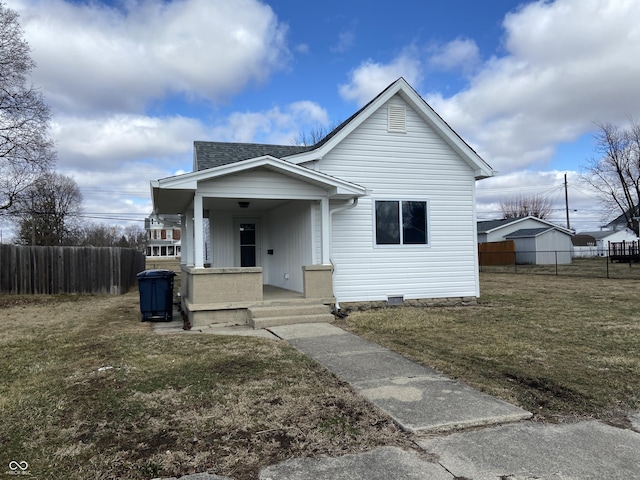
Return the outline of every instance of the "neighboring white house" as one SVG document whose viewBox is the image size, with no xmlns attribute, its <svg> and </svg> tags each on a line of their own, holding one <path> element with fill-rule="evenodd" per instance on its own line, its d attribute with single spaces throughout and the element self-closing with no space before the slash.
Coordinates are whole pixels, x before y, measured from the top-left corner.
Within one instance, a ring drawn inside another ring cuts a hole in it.
<svg viewBox="0 0 640 480">
<path fill-rule="evenodd" d="M 480 295 L 476 238 L 476 181 L 495 173 L 403 79 L 399 79 L 318 143 L 310 147 L 210 142 L 195 142 L 193 172 L 151 182 L 154 215 L 182 214 L 183 307 L 191 318 L 200 312 L 240 310 L 263 299 L 263 286 L 274 286 L 339 305 L 355 302 L 401 303 L 406 300 L 475 298 Z M 205 227 L 212 241 L 210 267 L 206 267 Z M 216 321 L 230 316 L 207 315 Z"/>
<path fill-rule="evenodd" d="M 542 219 L 531 216 L 477 222 L 478 243 L 496 242 L 511 240 L 515 241 L 516 256 L 515 261 L 520 264 L 567 264 L 571 263 L 572 244 L 571 239 L 573 232 L 569 230 Z"/>
<path fill-rule="evenodd" d="M 161 221 L 159 219 L 152 217 L 145 219 L 145 227 L 148 236 L 147 257 L 179 258 L 181 255 L 181 229 L 179 225 L 180 217 L 174 215 L 173 217 L 168 216 Z"/>
<path fill-rule="evenodd" d="M 639 239 L 625 227 L 619 230 L 605 230 L 586 232 L 580 232 L 573 237 L 573 257 L 585 257 L 608 256 L 608 243 L 629 242 L 636 241 Z"/>
</svg>

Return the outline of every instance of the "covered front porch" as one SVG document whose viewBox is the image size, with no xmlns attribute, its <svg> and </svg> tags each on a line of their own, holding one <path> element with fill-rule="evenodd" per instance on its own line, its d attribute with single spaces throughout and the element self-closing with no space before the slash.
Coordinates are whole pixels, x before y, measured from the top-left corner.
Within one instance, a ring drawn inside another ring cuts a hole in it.
<svg viewBox="0 0 640 480">
<path fill-rule="evenodd" d="M 151 182 L 155 214 L 181 213 L 182 219 L 182 287 L 181 296 L 182 310 L 193 326 L 224 322 L 247 323 L 257 328 L 256 318 L 262 318 L 267 312 L 258 309 L 285 305 L 275 305 L 276 300 L 265 298 L 276 292 L 282 293 L 276 303 L 322 306 L 322 314 L 327 315 L 335 301 L 333 290 L 333 267 L 330 259 L 331 217 L 335 211 L 355 204 L 355 199 L 367 192 L 364 188 L 295 164 L 267 156 Z M 319 309 L 305 308 L 300 310 L 288 309 L 294 315 L 318 315 Z M 282 291 L 292 292 L 283 299 Z M 281 309 L 277 317 L 284 316 L 285 311 Z"/>
</svg>

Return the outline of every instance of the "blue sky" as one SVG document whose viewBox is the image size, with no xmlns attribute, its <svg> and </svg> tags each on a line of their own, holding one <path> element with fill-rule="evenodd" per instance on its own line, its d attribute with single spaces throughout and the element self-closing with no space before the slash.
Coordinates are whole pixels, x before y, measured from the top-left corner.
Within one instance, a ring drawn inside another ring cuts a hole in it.
<svg viewBox="0 0 640 480">
<path fill-rule="evenodd" d="M 596 122 L 626 123 L 630 117 L 640 118 L 640 24 L 640 3 L 635 0 L 563 0 L 532 2 L 501 0 L 394 1 L 334 0 L 313 3 L 290 0 L 146 0 L 8 0 L 6 5 L 17 11 L 37 65 L 32 80 L 43 92 L 54 113 L 52 135 L 57 142 L 59 172 L 75 177 L 84 195 L 86 214 L 115 223 L 123 219 L 141 220 L 150 212 L 149 181 L 191 170 L 193 140 L 293 143 L 301 130 L 340 123 L 401 75 L 500 175 L 478 183 L 478 219 L 498 218 L 500 201 L 517 194 L 549 196 L 555 207 L 552 220 L 565 224 L 563 177 L 568 175 L 572 226 L 582 231 L 598 229 L 607 215 L 578 179 L 581 168 L 592 156 L 592 137 Z"/>
</svg>

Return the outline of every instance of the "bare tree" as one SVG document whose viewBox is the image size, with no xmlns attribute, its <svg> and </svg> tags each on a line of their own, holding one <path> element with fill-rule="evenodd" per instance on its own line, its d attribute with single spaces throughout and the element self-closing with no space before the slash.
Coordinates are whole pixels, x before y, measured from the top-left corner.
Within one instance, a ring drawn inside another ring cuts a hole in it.
<svg viewBox="0 0 640 480">
<path fill-rule="evenodd" d="M 600 157 L 589 160 L 586 173 L 581 176 L 582 181 L 589 185 L 598 195 L 609 214 L 616 214 L 622 216 L 625 220 L 627 227 L 638 235 L 639 228 L 638 221 L 640 214 L 640 125 L 631 118 L 630 125 L 625 129 L 609 123 L 598 125 L 599 130 L 595 137 L 595 150 Z"/>
<path fill-rule="evenodd" d="M 18 14 L 0 2 L 0 211 L 11 208 L 18 196 L 30 187 L 42 174 L 50 169 L 56 161 L 53 143 L 48 136 L 50 113 L 49 107 L 45 103 L 41 93 L 28 83 L 27 79 L 35 65 L 30 56 L 30 47 L 23 38 L 22 30 L 18 22 Z"/>
<path fill-rule="evenodd" d="M 47 173 L 41 177 L 16 200 L 11 210 L 17 221 L 17 243 L 24 245 L 69 245 L 74 243 L 75 232 L 78 227 L 78 220 L 81 213 L 82 196 L 76 182 L 72 178 L 56 173 Z"/>
<path fill-rule="evenodd" d="M 97 223 L 85 223 L 76 233 L 75 244 L 82 246 L 109 247 L 115 247 L 133 248 L 145 253 L 148 242 L 148 236 L 146 231 L 142 226 L 135 224 L 125 226 L 113 225 L 108 225 Z"/>
<path fill-rule="evenodd" d="M 122 233 L 119 227 L 114 225 L 108 225 L 96 223 L 85 223 L 78 232 L 78 237 L 76 240 L 76 244 L 82 246 L 107 247 L 116 246 L 121 237 Z"/>
<path fill-rule="evenodd" d="M 136 224 L 132 224 L 127 226 L 123 230 L 123 236 L 126 240 L 126 247 L 133 248 L 141 252 L 145 252 L 148 244 L 148 234 L 146 230 L 140 225 Z"/>
<path fill-rule="evenodd" d="M 553 203 L 548 197 L 537 195 L 523 196 L 525 195 L 518 195 L 510 199 L 503 200 L 500 204 L 500 208 L 504 219 L 522 217 L 531 215 L 540 219 L 545 219 L 551 216 L 553 208 Z"/>
<path fill-rule="evenodd" d="M 321 141 L 339 125 L 334 122 L 330 126 L 326 127 L 321 125 L 317 125 L 311 128 L 307 131 L 303 130 L 299 131 L 294 141 L 296 145 L 307 146 L 311 146 L 315 145 Z"/>
</svg>

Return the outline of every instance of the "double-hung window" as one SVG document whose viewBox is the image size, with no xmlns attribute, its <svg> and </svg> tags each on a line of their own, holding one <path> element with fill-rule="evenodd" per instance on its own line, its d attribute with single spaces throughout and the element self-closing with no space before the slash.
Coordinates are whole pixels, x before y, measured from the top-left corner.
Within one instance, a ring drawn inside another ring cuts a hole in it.
<svg viewBox="0 0 640 480">
<path fill-rule="evenodd" d="M 428 224 L 427 217 L 428 213 L 427 202 L 423 201 L 408 200 L 404 201 L 398 200 L 377 200 L 375 204 L 375 245 L 428 245 Z"/>
</svg>

